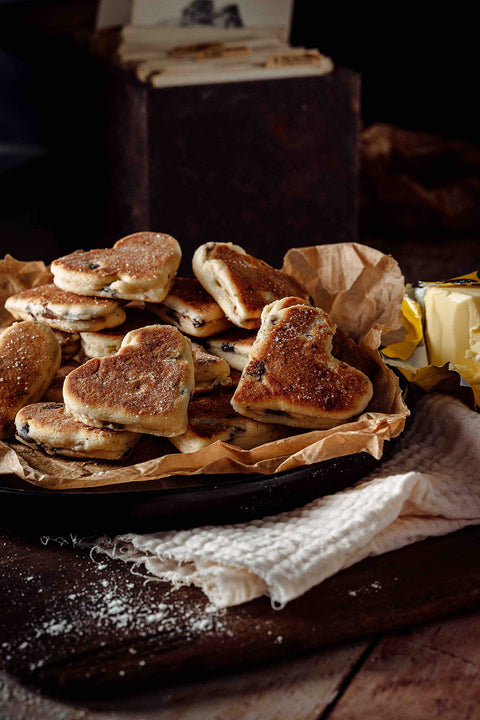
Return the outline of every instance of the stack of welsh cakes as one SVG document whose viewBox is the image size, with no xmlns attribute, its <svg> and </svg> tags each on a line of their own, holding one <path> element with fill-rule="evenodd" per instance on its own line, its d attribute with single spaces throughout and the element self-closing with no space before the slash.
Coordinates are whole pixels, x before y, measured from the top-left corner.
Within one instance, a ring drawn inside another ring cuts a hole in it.
<svg viewBox="0 0 480 720">
<path fill-rule="evenodd" d="M 121 459 L 130 453 L 143 434 L 167 437 L 180 452 L 192 452 L 219 440 L 247 449 L 278 439 L 300 428 L 326 428 L 338 425 L 363 412 L 372 397 L 370 358 L 332 322 L 324 311 L 311 305 L 307 295 L 294 279 L 229 243 L 208 243 L 197 248 L 192 263 L 194 278 L 177 277 L 182 252 L 178 243 L 171 235 L 142 231 L 119 240 L 112 248 L 73 253 L 55 260 L 51 266 L 54 282 L 12 295 L 4 305 L 16 321 L 0 334 L 0 438 L 16 437 L 20 442 L 47 452 L 77 458 Z"/>
</svg>

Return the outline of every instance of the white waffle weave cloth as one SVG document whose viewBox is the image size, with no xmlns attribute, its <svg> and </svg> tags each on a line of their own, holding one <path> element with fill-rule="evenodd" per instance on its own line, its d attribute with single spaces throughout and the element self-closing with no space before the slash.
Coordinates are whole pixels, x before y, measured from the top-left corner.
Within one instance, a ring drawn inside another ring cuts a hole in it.
<svg viewBox="0 0 480 720">
<path fill-rule="evenodd" d="M 351 488 L 316 500 L 303 507 L 274 516 L 235 525 L 211 526 L 179 531 L 167 531 L 151 534 L 125 534 L 112 539 L 100 538 L 95 545 L 96 550 L 130 563 L 143 564 L 150 574 L 174 584 L 193 584 L 199 587 L 218 608 L 236 605 L 262 595 L 269 596 L 274 607 L 281 607 L 335 573 L 369 556 L 384 553 L 431 536 L 443 535 L 469 525 L 480 523 L 480 416 L 450 395 L 425 395 L 416 406 L 413 422 L 404 434 L 392 459 Z"/>
</svg>

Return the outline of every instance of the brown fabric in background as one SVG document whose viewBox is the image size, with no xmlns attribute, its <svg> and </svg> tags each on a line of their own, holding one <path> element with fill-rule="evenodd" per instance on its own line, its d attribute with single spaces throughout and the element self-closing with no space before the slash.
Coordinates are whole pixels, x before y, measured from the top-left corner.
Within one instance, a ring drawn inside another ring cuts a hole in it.
<svg viewBox="0 0 480 720">
<path fill-rule="evenodd" d="M 414 234 L 427 232 L 447 235 L 456 234 L 474 234 L 480 232 L 480 148 L 468 143 L 422 132 L 413 132 L 388 125 L 376 124 L 364 130 L 360 140 L 360 233 Z"/>
</svg>

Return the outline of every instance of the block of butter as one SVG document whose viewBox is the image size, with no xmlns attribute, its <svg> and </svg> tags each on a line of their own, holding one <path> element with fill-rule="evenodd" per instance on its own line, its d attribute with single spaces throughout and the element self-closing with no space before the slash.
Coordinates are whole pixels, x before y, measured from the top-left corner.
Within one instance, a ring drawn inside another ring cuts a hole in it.
<svg viewBox="0 0 480 720">
<path fill-rule="evenodd" d="M 408 286 L 402 310 L 405 335 L 403 342 L 382 349 L 386 362 L 398 367 L 409 381 L 416 383 L 428 391 L 435 390 L 439 383 L 445 380 L 449 372 L 454 371 L 461 377 L 461 384 L 471 386 L 475 399 L 475 404 L 480 407 L 480 271 L 444 282 L 424 282 L 417 289 Z"/>
<path fill-rule="evenodd" d="M 432 285 L 427 288 L 424 298 L 425 308 L 425 333 L 429 363 L 438 367 L 448 364 L 450 369 L 456 371 L 467 381 L 474 391 L 476 403 L 480 405 L 480 286 L 474 287 L 439 285 Z"/>
</svg>

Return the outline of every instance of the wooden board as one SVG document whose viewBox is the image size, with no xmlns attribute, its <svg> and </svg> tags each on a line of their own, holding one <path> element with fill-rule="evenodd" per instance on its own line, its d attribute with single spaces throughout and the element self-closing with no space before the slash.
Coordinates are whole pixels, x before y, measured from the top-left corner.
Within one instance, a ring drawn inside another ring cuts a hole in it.
<svg viewBox="0 0 480 720">
<path fill-rule="evenodd" d="M 51 720 L 131 720 L 203 720 L 213 718 L 229 720 L 314 720 L 319 718 L 344 689 L 344 679 L 354 672 L 365 653 L 366 641 L 358 641 L 328 648 L 287 660 L 268 663 L 259 668 L 245 669 L 237 672 L 217 674 L 208 680 L 203 679 L 154 686 L 144 691 L 101 698 L 82 698 L 79 702 L 68 698 L 48 696 L 37 689 L 23 685 L 0 671 L 0 717 L 4 720 L 28 720 L 44 718 Z"/>
<path fill-rule="evenodd" d="M 436 717 L 448 718 L 452 720 L 473 720 L 477 718 L 480 699 L 479 669 L 480 653 L 480 617 L 478 613 L 459 616 L 448 622 L 431 624 L 399 633 L 385 636 L 372 649 L 329 715 L 329 720 L 382 720 L 388 716 L 398 720 L 423 720 Z"/>
<path fill-rule="evenodd" d="M 345 639 L 358 638 L 480 606 L 480 527 L 473 527 L 442 538 L 431 539 L 377 558 L 370 558 L 334 576 L 277 612 L 265 597 L 225 611 L 215 611 L 201 592 L 193 588 L 174 588 L 131 572 L 129 566 L 51 540 L 46 546 L 37 540 L 26 540 L 5 531 L 0 535 L 0 641 L 3 669 L 25 682 L 82 697 L 137 686 L 154 679 L 155 683 L 204 676 L 220 670 L 286 657 Z"/>
</svg>

